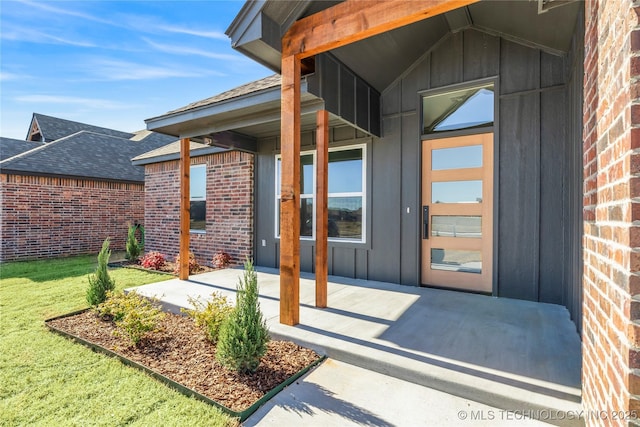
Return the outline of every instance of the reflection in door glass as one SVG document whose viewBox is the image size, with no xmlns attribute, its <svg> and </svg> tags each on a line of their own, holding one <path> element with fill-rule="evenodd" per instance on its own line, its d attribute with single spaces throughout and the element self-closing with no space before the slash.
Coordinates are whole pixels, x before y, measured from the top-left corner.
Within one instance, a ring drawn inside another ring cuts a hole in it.
<svg viewBox="0 0 640 427">
<path fill-rule="evenodd" d="M 481 216 L 437 216 L 433 215 L 431 220 L 432 236 L 438 237 L 452 237 L 475 238 L 481 238 Z"/>
<path fill-rule="evenodd" d="M 472 146 L 455 147 L 451 148 L 437 149 L 432 150 L 432 170 L 441 170 L 467 168 L 473 168 L 482 167 L 482 145 L 474 145 Z"/>
<path fill-rule="evenodd" d="M 482 266 L 481 251 L 472 251 L 447 249 L 431 248 L 431 269 L 436 270 L 440 270 L 456 272 L 463 272 L 480 274 L 482 271 Z"/>
<path fill-rule="evenodd" d="M 474 180 L 472 181 L 460 181 L 432 182 L 432 203 L 482 203 L 482 180 Z"/>
</svg>

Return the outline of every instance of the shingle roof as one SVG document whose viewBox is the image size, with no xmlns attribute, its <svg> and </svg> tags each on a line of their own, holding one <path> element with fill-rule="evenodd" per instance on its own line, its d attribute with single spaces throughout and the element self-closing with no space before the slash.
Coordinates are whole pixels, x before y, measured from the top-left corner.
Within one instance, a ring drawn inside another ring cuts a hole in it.
<svg viewBox="0 0 640 427">
<path fill-rule="evenodd" d="M 76 133 L 82 131 L 86 131 L 128 139 L 133 137 L 134 134 L 82 123 L 58 118 L 37 113 L 33 113 L 33 120 L 37 121 L 41 136 L 47 141 L 53 141 Z"/>
<path fill-rule="evenodd" d="M 133 163 L 137 165 L 142 165 L 178 159 L 180 158 L 180 141 L 175 141 L 175 142 L 142 154 L 132 159 Z M 227 151 L 229 150 L 218 147 L 214 147 L 193 141 L 190 141 L 190 154 L 192 157 Z"/>
<path fill-rule="evenodd" d="M 166 144 L 166 138 L 148 137 L 140 141 L 132 141 L 128 139 L 85 131 L 77 133 L 0 162 L 0 173 L 23 173 L 38 175 L 57 175 L 110 180 L 144 182 L 144 168 L 132 165 L 131 159 L 141 154 L 160 147 Z"/>
<path fill-rule="evenodd" d="M 42 142 L 29 141 L 14 139 L 10 138 L 0 137 L 0 161 L 5 160 L 9 158 L 38 147 L 45 144 Z"/>
<path fill-rule="evenodd" d="M 188 105 L 168 112 L 166 115 L 182 112 L 216 103 L 245 95 L 278 86 L 281 84 L 281 77 L 278 73 L 274 75 L 258 80 L 246 84 L 232 89 L 209 98 L 192 103 Z"/>
</svg>

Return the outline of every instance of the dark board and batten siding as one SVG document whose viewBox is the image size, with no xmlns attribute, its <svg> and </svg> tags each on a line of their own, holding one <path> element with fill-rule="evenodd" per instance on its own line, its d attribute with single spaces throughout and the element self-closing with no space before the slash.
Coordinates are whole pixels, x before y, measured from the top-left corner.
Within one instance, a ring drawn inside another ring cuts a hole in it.
<svg viewBox="0 0 640 427">
<path fill-rule="evenodd" d="M 575 225 L 581 223 L 581 178 L 577 172 L 581 167 L 581 120 L 578 113 L 581 103 L 581 72 L 573 70 L 582 57 L 580 52 L 560 57 L 472 29 L 468 29 L 446 37 L 383 93 L 383 137 L 373 144 L 374 166 L 380 145 L 402 146 L 402 173 L 397 184 L 403 199 L 394 210 L 401 213 L 408 206 L 419 208 L 420 182 L 419 161 L 410 161 L 420 158 L 419 131 L 420 107 L 417 92 L 495 76 L 499 93 L 496 127 L 495 218 L 495 268 L 496 295 L 566 305 L 574 319 L 580 318 L 580 229 Z M 395 282 L 419 285 L 419 258 L 412 259 L 406 252 L 412 247 L 415 254 L 419 253 L 419 217 L 404 215 L 396 230 L 402 245 L 401 271 L 397 275 Z M 384 257 L 374 245 L 369 255 L 370 264 L 378 264 Z"/>
<path fill-rule="evenodd" d="M 560 57 L 469 28 L 447 36 L 428 51 L 387 89 L 381 94 L 382 138 L 373 137 L 367 147 L 368 193 L 367 242 L 363 244 L 329 244 L 329 274 L 420 286 L 420 192 L 421 170 L 420 99 L 419 92 L 480 79 L 495 78 L 499 93 L 496 125 L 495 219 L 495 278 L 497 295 L 560 304 L 568 307 L 574 319 L 579 318 L 579 302 L 575 297 L 580 294 L 579 235 L 581 182 L 578 173 L 581 167 L 580 71 L 574 66 L 582 60 L 581 51 Z M 278 240 L 274 238 L 274 156 L 279 150 L 277 138 L 259 141 L 259 151 L 256 161 L 256 243 L 256 261 L 258 265 L 278 267 Z M 331 145 L 365 136 L 353 128 L 346 127 L 331 130 Z M 313 271 L 314 245 L 304 240 L 301 244 L 301 267 L 303 271 Z M 302 144 L 313 148 L 313 135 L 306 135 Z M 344 82 L 345 90 L 352 90 L 350 82 Z"/>
</svg>

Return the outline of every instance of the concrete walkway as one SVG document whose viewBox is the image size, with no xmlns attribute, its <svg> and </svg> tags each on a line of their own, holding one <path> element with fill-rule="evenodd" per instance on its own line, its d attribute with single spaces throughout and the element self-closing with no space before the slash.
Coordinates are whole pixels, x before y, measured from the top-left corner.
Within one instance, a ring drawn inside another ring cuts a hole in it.
<svg viewBox="0 0 640 427">
<path fill-rule="evenodd" d="M 580 410 L 580 341 L 566 309 L 560 306 L 441 290 L 401 286 L 387 283 L 331 277 L 328 289 L 329 309 L 314 308 L 315 283 L 311 277 L 302 277 L 300 289 L 300 324 L 294 327 L 279 324 L 279 277 L 275 269 L 258 269 L 261 308 L 266 318 L 272 336 L 276 339 L 287 339 L 312 348 L 336 360 L 496 408 L 522 413 L 526 411 L 552 411 L 546 421 L 560 425 L 576 425 L 576 415 Z M 137 289 L 142 295 L 159 297 L 168 309 L 175 311 L 188 306 L 187 297 L 207 296 L 216 291 L 233 298 L 241 270 L 228 269 L 192 276 L 189 281 L 171 280 L 143 286 Z"/>
</svg>

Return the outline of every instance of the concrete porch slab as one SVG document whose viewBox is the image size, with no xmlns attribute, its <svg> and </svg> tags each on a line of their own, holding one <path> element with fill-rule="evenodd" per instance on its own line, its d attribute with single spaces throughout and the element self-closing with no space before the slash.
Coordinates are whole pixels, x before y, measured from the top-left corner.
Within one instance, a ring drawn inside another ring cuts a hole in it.
<svg viewBox="0 0 640 427">
<path fill-rule="evenodd" d="M 277 270 L 258 268 L 261 307 L 273 338 L 290 340 L 312 348 L 334 359 L 501 409 L 517 411 L 538 410 L 558 411 L 562 414 L 577 414 L 580 410 L 581 345 L 579 337 L 566 309 L 562 306 L 433 289 L 410 287 L 387 283 L 334 277 L 329 277 L 328 294 L 329 309 L 314 308 L 315 284 L 312 276 L 302 275 L 300 286 L 300 324 L 294 327 L 279 324 L 279 276 Z M 217 291 L 233 299 L 235 295 L 235 286 L 243 270 L 227 269 L 192 276 L 188 282 L 175 279 L 138 287 L 137 291 L 143 295 L 159 297 L 167 309 L 178 313 L 180 308 L 189 306 L 188 297 L 206 297 Z M 553 424 L 572 425 L 578 421 L 575 416 L 565 417 L 561 416 L 550 417 Z"/>
</svg>

